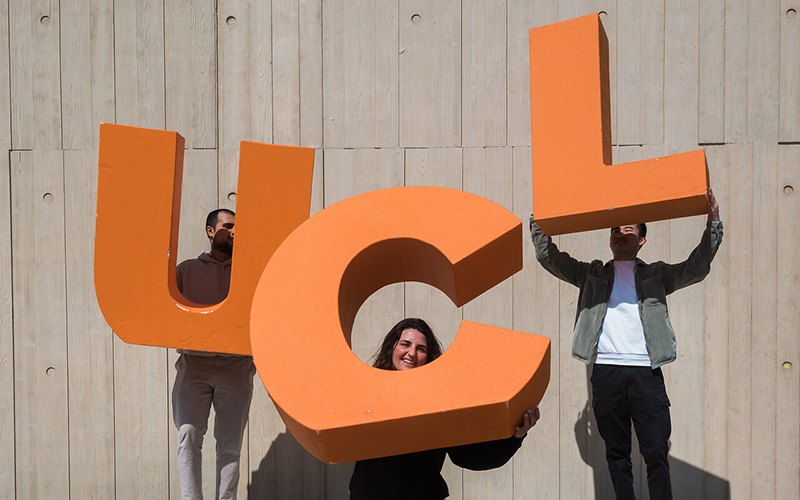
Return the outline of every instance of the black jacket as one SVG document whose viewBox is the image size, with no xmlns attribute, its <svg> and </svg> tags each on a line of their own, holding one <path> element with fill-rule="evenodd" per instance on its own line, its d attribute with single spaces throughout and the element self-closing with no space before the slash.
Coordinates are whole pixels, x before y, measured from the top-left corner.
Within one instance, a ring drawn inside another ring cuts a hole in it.
<svg viewBox="0 0 800 500">
<path fill-rule="evenodd" d="M 451 461 L 458 466 L 472 470 L 487 470 L 500 467 L 508 462 L 520 446 L 524 438 L 511 437 L 507 439 L 479 443 L 360 461 L 356 462 L 355 468 L 350 482 L 350 500 L 442 500 L 450 494 L 441 472 L 446 454 L 449 454 Z"/>
</svg>

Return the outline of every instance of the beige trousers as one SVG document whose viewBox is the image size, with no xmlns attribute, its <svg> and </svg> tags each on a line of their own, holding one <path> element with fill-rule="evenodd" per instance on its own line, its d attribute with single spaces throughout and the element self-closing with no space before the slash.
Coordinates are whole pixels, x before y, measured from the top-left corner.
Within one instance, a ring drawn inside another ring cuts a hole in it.
<svg viewBox="0 0 800 500">
<path fill-rule="evenodd" d="M 256 371 L 252 359 L 248 357 L 216 356 L 200 356 L 183 353 L 176 363 L 177 374 L 172 394 L 173 418 L 178 431 L 178 461 L 182 495 L 183 500 L 202 500 L 202 463 L 201 454 L 203 439 L 207 429 L 210 410 L 212 403 L 215 411 L 214 435 L 216 442 L 216 498 L 220 500 L 235 500 L 237 495 L 240 454 L 253 391 L 253 377 Z"/>
</svg>

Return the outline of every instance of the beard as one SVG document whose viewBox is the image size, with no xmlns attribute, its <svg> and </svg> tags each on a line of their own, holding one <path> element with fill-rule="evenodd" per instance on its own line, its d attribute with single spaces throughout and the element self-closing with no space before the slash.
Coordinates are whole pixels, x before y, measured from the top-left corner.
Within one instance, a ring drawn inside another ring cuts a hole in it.
<svg viewBox="0 0 800 500">
<path fill-rule="evenodd" d="M 228 238 L 228 234 L 226 232 L 223 236 L 219 231 L 215 236 L 212 242 L 212 248 L 218 251 L 228 254 L 232 255 L 233 247 L 233 241 Z"/>
</svg>

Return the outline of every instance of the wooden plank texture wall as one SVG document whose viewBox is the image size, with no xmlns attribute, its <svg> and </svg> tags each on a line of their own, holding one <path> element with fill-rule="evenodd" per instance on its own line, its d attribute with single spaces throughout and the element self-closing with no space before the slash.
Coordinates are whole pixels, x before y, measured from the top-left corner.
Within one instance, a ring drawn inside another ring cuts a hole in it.
<svg viewBox="0 0 800 500">
<path fill-rule="evenodd" d="M 495 200 L 527 223 L 531 202 L 528 29 L 597 12 L 609 35 L 614 162 L 626 162 L 704 147 L 725 226 L 725 240 L 707 280 L 669 298 L 678 338 L 679 360 L 665 369 L 673 416 L 671 458 L 676 497 L 743 500 L 800 499 L 800 263 L 797 190 L 800 186 L 800 0 L 437 0 L 279 0 L 218 2 L 214 0 L 0 0 L 0 112 L 0 312 L 0 499 L 178 499 L 179 493 L 170 397 L 176 352 L 128 345 L 115 337 L 101 316 L 94 294 L 92 272 L 99 125 L 102 121 L 179 131 L 186 139 L 179 259 L 192 257 L 207 247 L 202 225 L 206 212 L 219 206 L 235 208 L 239 140 L 316 147 L 312 213 L 352 195 L 392 186 L 431 185 L 465 190 Z M 459 310 L 439 291 L 417 283 L 396 284 L 376 292 L 359 311 L 353 336 L 353 352 L 367 362 L 387 329 L 403 316 L 424 316 L 448 347 L 462 318 L 549 336 L 553 350 L 551 383 L 541 406 L 542 418 L 511 463 L 491 472 L 464 471 L 447 462 L 444 472 L 454 499 L 612 498 L 603 449 L 591 411 L 588 369 L 569 356 L 577 290 L 542 272 L 525 237 L 523 271 Z M 286 431 L 262 385 L 258 382 L 242 457 L 241 499 L 345 500 L 352 464 L 324 465 L 303 450 Z M 698 217 L 651 224 L 644 259 L 683 260 L 699 239 L 705 220 Z M 559 236 L 556 243 L 580 259 L 609 258 L 606 231 Z M 214 497 L 213 419 L 204 446 L 205 493 Z M 636 494 L 648 499 L 643 463 L 635 460 Z M 150 220 L 130 229 L 146 237 Z M 619 189 L 636 189 L 639 179 L 626 179 Z"/>
</svg>

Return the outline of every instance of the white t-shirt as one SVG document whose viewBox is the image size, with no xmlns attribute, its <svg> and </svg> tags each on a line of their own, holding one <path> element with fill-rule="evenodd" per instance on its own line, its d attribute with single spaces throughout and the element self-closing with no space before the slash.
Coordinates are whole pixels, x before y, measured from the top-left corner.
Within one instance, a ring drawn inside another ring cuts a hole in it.
<svg viewBox="0 0 800 500">
<path fill-rule="evenodd" d="M 605 317 L 600 331 L 598 343 L 595 352 L 595 363 L 632 366 L 651 366 L 644 336 L 644 332 L 639 312 L 635 282 L 635 269 L 636 261 L 630 261 L 614 261 L 614 282 Z"/>
</svg>

